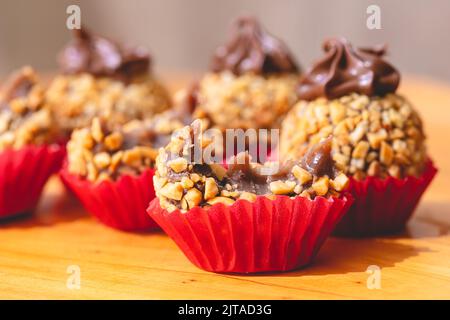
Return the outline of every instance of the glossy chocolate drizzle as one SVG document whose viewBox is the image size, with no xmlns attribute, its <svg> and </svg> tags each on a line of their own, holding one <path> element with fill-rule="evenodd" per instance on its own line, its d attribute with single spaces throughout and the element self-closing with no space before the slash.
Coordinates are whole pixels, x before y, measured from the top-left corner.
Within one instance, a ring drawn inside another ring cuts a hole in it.
<svg viewBox="0 0 450 320">
<path fill-rule="evenodd" d="M 271 35 L 264 30 L 256 19 L 252 17 L 239 17 L 232 25 L 231 32 L 231 36 L 228 42 L 217 49 L 212 59 L 211 68 L 212 72 L 219 72 L 228 70 L 237 75 L 241 75 L 248 72 L 259 74 L 284 73 L 292 73 L 300 71 L 298 67 L 285 44 L 280 40 Z"/>
<path fill-rule="evenodd" d="M 235 157 L 233 161 L 241 160 L 237 163 L 229 164 L 225 181 L 233 185 L 237 185 L 239 190 L 249 191 L 258 194 L 265 194 L 270 193 L 268 187 L 271 181 L 282 180 L 287 180 L 292 176 L 291 171 L 293 166 L 298 165 L 309 172 L 313 177 L 321 177 L 326 175 L 330 178 L 334 178 L 337 174 L 334 161 L 332 157 L 332 139 L 330 137 L 312 146 L 302 158 L 300 161 L 288 161 L 280 164 L 278 171 L 268 175 L 264 175 L 256 168 L 252 167 L 251 163 L 251 159 L 247 153 L 240 153 Z"/>
<path fill-rule="evenodd" d="M 128 82 L 134 77 L 148 72 L 150 67 L 150 54 L 141 48 L 124 47 L 106 38 L 91 34 L 84 28 L 74 30 L 74 39 L 67 45 L 63 49 L 59 57 L 59 63 L 63 73 L 70 74 L 89 73 L 95 76 L 103 76 L 116 78 L 123 81 Z"/>
<path fill-rule="evenodd" d="M 313 100 L 320 97 L 325 97 L 329 99 L 335 99 L 353 93 L 363 94 L 369 96 L 381 96 L 395 92 L 399 84 L 400 79 L 400 75 L 396 69 L 382 58 L 386 51 L 386 47 L 372 48 L 355 48 L 345 39 L 331 39 L 324 42 L 325 57 L 315 63 L 311 69 L 305 74 L 301 78 L 298 88 L 298 94 L 300 99 L 307 100 Z"/>
<path fill-rule="evenodd" d="M 326 175 L 329 177 L 333 177 L 335 174 L 334 169 L 335 171 L 334 161 L 332 157 L 332 138 L 328 136 L 328 138 L 310 147 L 306 153 L 301 160 L 301 166 L 310 173 L 314 176 L 322 176 Z"/>
</svg>

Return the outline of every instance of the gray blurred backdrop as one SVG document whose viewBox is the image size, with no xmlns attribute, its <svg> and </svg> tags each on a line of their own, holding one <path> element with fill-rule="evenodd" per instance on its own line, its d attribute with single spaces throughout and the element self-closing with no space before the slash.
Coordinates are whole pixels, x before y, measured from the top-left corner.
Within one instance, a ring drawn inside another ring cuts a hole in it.
<svg viewBox="0 0 450 320">
<path fill-rule="evenodd" d="M 450 81 L 450 0 L 444 0 L 313 0 L 166 0 L 88 0 L 84 1 L 48 0 L 0 0 L 0 75 L 4 74 L 24 64 L 30 64 L 42 71 L 56 70 L 55 55 L 71 35 L 65 26 L 67 4 L 79 4 L 82 11 L 82 22 L 97 33 L 128 42 L 147 46 L 155 59 L 155 67 L 158 72 L 189 71 L 201 71 L 207 68 L 212 50 L 225 39 L 231 19 L 241 13 L 255 14 L 272 33 L 283 38 L 304 68 L 321 55 L 321 45 L 324 37 L 341 35 L 362 46 L 388 42 L 390 59 L 403 73 L 419 74 Z M 382 30 L 368 30 L 366 26 L 366 9 L 371 3 L 381 6 Z"/>
</svg>

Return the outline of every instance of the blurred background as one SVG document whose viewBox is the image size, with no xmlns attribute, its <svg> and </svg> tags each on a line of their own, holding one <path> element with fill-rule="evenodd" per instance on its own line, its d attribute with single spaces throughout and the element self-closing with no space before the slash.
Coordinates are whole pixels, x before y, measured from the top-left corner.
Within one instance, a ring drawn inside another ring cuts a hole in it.
<svg viewBox="0 0 450 320">
<path fill-rule="evenodd" d="M 153 0 L 88 0 L 84 1 L 48 0 L 0 0 L 0 72 L 1 76 L 25 64 L 30 64 L 42 71 L 56 71 L 55 55 L 71 36 L 66 27 L 66 6 L 77 3 L 81 8 L 81 22 L 97 33 L 129 43 L 143 45 L 150 50 L 154 58 L 156 71 L 160 73 L 178 71 L 201 71 L 207 69 L 211 52 L 226 39 L 229 23 L 236 16 L 243 13 L 256 15 L 270 32 L 284 39 L 303 68 L 322 55 L 321 46 L 324 37 L 343 35 L 357 45 L 364 46 L 382 43 L 389 43 L 389 59 L 405 74 L 416 74 L 450 81 L 450 38 L 450 0 L 423 0 L 343 0 L 339 1 L 325 0 Z M 381 30 L 369 30 L 366 26 L 367 6 L 375 4 L 381 7 Z"/>
</svg>

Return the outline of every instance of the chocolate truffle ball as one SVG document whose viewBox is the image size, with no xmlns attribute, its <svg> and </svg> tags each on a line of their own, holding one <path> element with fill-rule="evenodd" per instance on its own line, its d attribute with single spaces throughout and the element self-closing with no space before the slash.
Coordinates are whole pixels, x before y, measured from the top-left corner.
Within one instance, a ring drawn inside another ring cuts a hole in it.
<svg viewBox="0 0 450 320">
<path fill-rule="evenodd" d="M 269 162 L 262 164 L 253 162 L 247 153 L 240 153 L 232 160 L 227 169 L 220 164 L 214 163 L 207 163 L 202 156 L 197 162 L 195 155 L 197 147 L 201 156 L 212 142 L 203 136 L 200 121 L 196 120 L 191 126 L 187 126 L 175 132 L 167 146 L 160 149 L 156 162 L 157 170 L 154 177 L 154 186 L 162 208 L 172 211 L 178 209 L 185 211 L 197 206 L 209 206 L 219 203 L 230 205 L 239 199 L 245 199 L 249 201 L 255 201 L 257 196 L 261 195 L 271 197 L 278 195 L 284 195 L 292 197 L 301 196 L 312 198 L 319 196 L 329 197 L 337 195 L 346 188 L 349 180 L 346 175 L 336 169 L 330 153 L 331 149 L 331 139 L 326 139 L 310 149 L 300 161 L 293 161 L 282 164 L 275 162 Z"/>
<path fill-rule="evenodd" d="M 309 147 L 324 138 L 332 136 L 332 154 L 338 168 L 347 174 L 359 180 L 369 176 L 384 178 L 388 176 L 399 178 L 410 176 L 418 176 L 422 173 L 427 157 L 422 122 L 418 114 L 406 98 L 396 93 L 400 78 L 398 71 L 382 58 L 384 52 L 384 48 L 366 49 L 357 49 L 344 39 L 332 39 L 325 42 L 324 47 L 326 55 L 311 68 L 301 79 L 298 88 L 300 100 L 289 113 L 282 123 L 281 152 L 283 158 L 297 158 L 302 156 Z"/>
<path fill-rule="evenodd" d="M 149 169 L 154 167 L 157 150 L 169 141 L 171 132 L 184 126 L 177 112 L 170 110 L 146 120 L 134 120 L 122 125 L 100 118 L 94 118 L 90 126 L 74 130 L 70 140 L 67 145 L 68 157 L 68 172 L 93 182 L 105 180 L 115 180 L 124 175 L 136 176 Z"/>
<path fill-rule="evenodd" d="M 59 62 L 62 73 L 53 80 L 47 92 L 47 98 L 51 106 L 57 115 L 63 129 L 69 134 L 73 129 L 87 126 L 94 116 L 106 117 L 119 123 L 124 123 L 133 119 L 146 119 L 169 108 L 171 104 L 169 93 L 164 86 L 149 73 L 150 65 L 150 55 L 141 48 L 126 47 L 103 37 L 90 34 L 86 29 L 74 30 L 75 37 L 61 52 Z"/>
<path fill-rule="evenodd" d="M 0 90 L 0 151 L 8 148 L 19 149 L 27 145 L 38 145 L 54 143 L 58 141 L 58 129 L 53 115 L 45 100 L 44 93 L 44 87 L 41 85 L 37 76 L 33 69 L 29 67 L 24 67 L 9 78 Z"/>
<path fill-rule="evenodd" d="M 224 130 L 228 128 L 254 129 L 279 127 L 281 118 L 293 105 L 297 100 L 295 89 L 298 78 L 299 69 L 284 43 L 266 32 L 254 18 L 248 17 L 243 17 L 237 19 L 232 25 L 230 38 L 227 43 L 219 47 L 213 56 L 210 71 L 203 76 L 193 90 L 194 104 L 193 108 L 197 117 L 207 119 L 210 126 Z"/>
</svg>

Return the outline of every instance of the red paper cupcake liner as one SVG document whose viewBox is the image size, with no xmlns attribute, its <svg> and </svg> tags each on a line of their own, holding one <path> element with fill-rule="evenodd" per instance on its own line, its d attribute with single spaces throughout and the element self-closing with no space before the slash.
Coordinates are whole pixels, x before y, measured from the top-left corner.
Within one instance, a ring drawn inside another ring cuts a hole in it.
<svg viewBox="0 0 450 320">
<path fill-rule="evenodd" d="M 333 234 L 338 236 L 357 237 L 361 237 L 391 234 L 402 230 L 411 216 L 419 201 L 422 195 L 431 182 L 437 171 L 431 160 L 429 160 L 421 177 L 418 178 L 411 176 L 404 179 L 398 179 L 391 177 L 384 179 L 369 177 L 362 181 L 358 181 L 351 179 L 348 191 L 352 194 L 355 200 L 352 206 L 348 212 L 338 224 Z"/>
<path fill-rule="evenodd" d="M 65 155 L 65 149 L 59 145 L 56 144 L 52 145 L 34 146 L 32 145 L 26 146 L 18 150 L 8 149 L 0 152 L 0 219 L 28 212 L 34 209 L 37 204 L 45 184 L 51 175 L 57 172 L 60 168 Z"/>
<path fill-rule="evenodd" d="M 107 226 L 118 229 L 128 231 L 142 231 L 151 229 L 157 227 L 156 223 L 146 214 L 146 209 L 149 203 L 155 196 L 153 181 L 154 169 L 149 169 L 145 171 L 140 175 L 136 177 L 127 175 L 121 177 L 116 181 L 103 181 L 99 183 L 94 183 L 69 173 L 66 164 L 59 174 L 65 185 L 82 203 L 86 210 Z"/>
<path fill-rule="evenodd" d="M 213 272 L 246 273 L 285 271 L 304 266 L 310 262 L 334 227 L 350 206 L 352 200 L 350 195 L 340 198 L 327 198 L 319 197 L 312 200 L 302 197 L 291 198 L 284 196 L 276 196 L 274 201 L 260 195 L 254 203 L 242 199 L 229 206 L 220 203 L 206 208 L 196 207 L 185 213 L 176 210 L 170 213 L 160 207 L 158 199 L 153 200 L 147 210 L 149 214 L 175 242 L 193 264 L 202 269 Z"/>
</svg>

